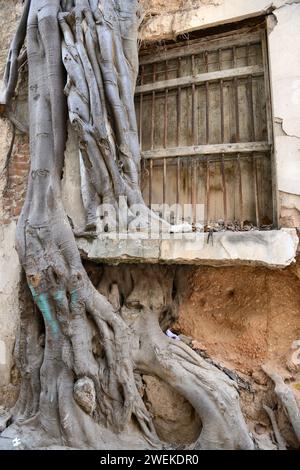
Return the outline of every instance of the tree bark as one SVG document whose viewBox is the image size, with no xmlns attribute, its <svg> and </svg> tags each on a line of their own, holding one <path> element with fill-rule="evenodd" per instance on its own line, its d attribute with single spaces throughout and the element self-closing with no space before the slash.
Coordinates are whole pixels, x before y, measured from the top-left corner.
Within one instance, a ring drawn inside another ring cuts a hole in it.
<svg viewBox="0 0 300 470">
<path fill-rule="evenodd" d="M 22 19 L 10 52 L 5 79 L 6 89 L 1 101 L 8 107 L 17 82 L 16 65 L 26 33 L 29 76 L 29 107 L 31 166 L 25 203 L 17 226 L 17 248 L 35 307 L 30 306 L 22 313 L 20 331 L 16 348 L 17 362 L 22 372 L 22 385 L 19 399 L 13 411 L 13 423 L 6 431 L 6 435 L 19 436 L 28 447 L 44 447 L 58 445 L 80 448 L 142 448 L 160 446 L 150 415 L 139 393 L 135 375 L 144 371 L 162 378 L 183 394 L 195 408 L 203 422 L 203 430 L 197 444 L 198 448 L 253 448 L 239 407 L 237 390 L 224 374 L 200 358 L 185 346 L 172 343 L 162 332 L 158 319 L 172 307 L 172 275 L 162 268 L 114 269 L 115 282 L 111 282 L 111 272 L 107 269 L 97 291 L 82 264 L 73 233 L 62 203 L 61 187 L 68 118 L 77 132 L 84 174 L 88 182 L 88 205 L 87 230 L 95 227 L 95 205 L 92 198 L 117 206 L 119 196 L 126 196 L 130 214 L 133 220 L 138 217 L 140 225 L 147 224 L 147 212 L 139 186 L 140 156 L 134 105 L 134 89 L 138 66 L 137 48 L 138 4 L 135 0 L 96 1 L 92 0 L 28 0 L 25 4 Z M 135 203 L 145 207 L 145 219 L 135 212 Z"/>
</svg>

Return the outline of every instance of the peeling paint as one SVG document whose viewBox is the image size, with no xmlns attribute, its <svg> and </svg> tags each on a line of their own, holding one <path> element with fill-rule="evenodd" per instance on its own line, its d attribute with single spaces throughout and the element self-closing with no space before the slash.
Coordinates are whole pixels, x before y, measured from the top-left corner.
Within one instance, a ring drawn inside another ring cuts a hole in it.
<svg viewBox="0 0 300 470">
<path fill-rule="evenodd" d="M 34 287 L 29 285 L 32 295 L 38 307 L 43 315 L 46 325 L 49 324 L 50 327 L 55 337 L 56 336 L 57 336 L 59 332 L 59 327 L 57 322 L 53 314 L 49 301 L 48 294 L 46 293 L 42 293 L 38 294 L 35 290 Z"/>
</svg>

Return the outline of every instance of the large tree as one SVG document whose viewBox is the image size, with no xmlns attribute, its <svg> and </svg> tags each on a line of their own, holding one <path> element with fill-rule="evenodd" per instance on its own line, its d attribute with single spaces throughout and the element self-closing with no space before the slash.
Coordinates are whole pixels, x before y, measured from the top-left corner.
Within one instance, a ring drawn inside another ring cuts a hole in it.
<svg viewBox="0 0 300 470">
<path fill-rule="evenodd" d="M 61 188 L 68 118 L 77 133 L 83 175 L 88 182 L 86 198 L 87 231 L 95 227 L 95 209 L 99 201 L 117 206 L 120 195 L 126 197 L 130 218 L 138 216 L 132 208 L 136 203 L 143 205 L 139 184 L 140 154 L 134 105 L 134 91 L 138 68 L 137 30 L 140 22 L 138 1 L 132 0 L 25 0 L 22 16 L 10 49 L 5 75 L 5 89 L 1 99 L 8 114 L 18 79 L 18 66 L 26 44 L 29 80 L 29 122 L 31 163 L 26 200 L 17 226 L 17 249 L 35 307 L 28 301 L 23 306 L 16 348 L 16 360 L 22 375 L 20 398 L 12 411 L 13 424 L 5 431 L 6 435 L 18 435 L 30 447 L 44 447 L 58 445 L 80 448 L 131 448 L 161 446 L 140 390 L 140 377 L 142 373 L 152 374 L 167 382 L 189 401 L 201 418 L 203 428 L 195 447 L 203 449 L 252 448 L 253 444 L 241 413 L 235 383 L 181 342 L 170 340 L 162 331 L 174 306 L 174 270 L 168 267 L 130 266 L 123 268 L 104 268 L 99 279 L 91 279 L 83 265 L 70 224 L 62 203 Z"/>
</svg>

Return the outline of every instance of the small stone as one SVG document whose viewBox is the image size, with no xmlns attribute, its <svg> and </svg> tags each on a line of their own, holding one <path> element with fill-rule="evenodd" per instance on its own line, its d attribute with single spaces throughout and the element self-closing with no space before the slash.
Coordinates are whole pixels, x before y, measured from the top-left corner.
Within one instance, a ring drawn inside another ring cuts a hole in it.
<svg viewBox="0 0 300 470">
<path fill-rule="evenodd" d="M 92 415 L 95 410 L 96 406 L 96 396 L 94 384 L 92 380 L 87 377 L 85 377 L 78 380 L 74 385 L 74 398 L 77 403 L 88 415 Z"/>
<path fill-rule="evenodd" d="M 261 423 L 257 423 L 254 428 L 256 433 L 260 435 L 265 434 L 266 432 L 266 427 L 265 425 Z"/>
<path fill-rule="evenodd" d="M 267 385 L 268 380 L 266 375 L 261 371 L 255 371 L 252 373 L 252 377 L 255 383 L 257 383 L 259 385 Z"/>
</svg>

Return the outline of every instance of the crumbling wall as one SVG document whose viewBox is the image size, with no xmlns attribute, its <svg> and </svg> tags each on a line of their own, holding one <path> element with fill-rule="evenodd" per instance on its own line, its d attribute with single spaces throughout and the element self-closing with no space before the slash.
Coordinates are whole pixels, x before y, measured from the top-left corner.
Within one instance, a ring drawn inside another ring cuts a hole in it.
<svg viewBox="0 0 300 470">
<path fill-rule="evenodd" d="M 264 404 L 273 407 L 278 403 L 272 391 L 271 383 L 262 371 L 261 366 L 266 363 L 279 373 L 291 387 L 300 407 L 300 346 L 295 344 L 300 340 L 300 258 L 295 264 L 282 271 L 262 268 L 240 267 L 216 268 L 211 267 L 189 268 L 182 268 L 179 274 L 178 293 L 180 298 L 179 307 L 179 317 L 172 329 L 175 333 L 186 335 L 183 339 L 191 344 L 202 353 L 209 356 L 218 364 L 238 374 L 250 387 L 241 389 L 242 409 L 251 430 L 262 434 L 267 431 L 270 423 L 262 407 Z M 286 419 L 284 411 L 280 407 L 278 413 L 281 430 L 290 446 L 297 446 L 295 438 Z"/>
<path fill-rule="evenodd" d="M 300 227 L 300 122 L 300 28 L 300 3 L 294 3 L 275 10 L 268 23 L 269 29 L 269 48 L 272 94 L 273 94 L 274 135 L 277 169 L 277 178 L 279 194 L 280 216 L 280 221 L 283 226 L 290 227 Z"/>
<path fill-rule="evenodd" d="M 271 405 L 274 397 L 269 395 L 267 379 L 260 370 L 261 363 L 270 361 L 292 384 L 299 386 L 300 378 L 285 366 L 293 340 L 300 339 L 300 288 L 297 265 L 282 271 L 270 271 L 266 269 L 234 267 L 230 268 L 182 268 L 180 315 L 174 329 L 197 340 L 199 348 L 224 365 L 239 372 L 251 385 L 257 398 L 251 401 L 251 394 L 245 394 L 243 409 L 253 426 L 268 425 L 267 418 L 261 413 L 261 399 L 267 399 Z M 146 15 L 140 36 L 141 41 L 148 42 L 173 39 L 187 32 L 253 17 L 263 13 L 269 13 L 269 49 L 274 112 L 274 127 L 281 224 L 287 227 L 300 227 L 300 166 L 299 155 L 300 119 L 299 115 L 300 103 L 300 48 L 299 33 L 300 5 L 298 1 L 264 0 L 254 0 L 250 2 L 238 0 L 142 0 Z M 20 277 L 20 269 L 14 243 L 16 222 L 24 200 L 29 163 L 28 137 L 17 133 L 7 172 L 5 167 L 12 140 L 12 127 L 7 121 L 0 120 L 0 194 L 7 188 L 0 200 L 0 388 L 0 404 L 11 405 L 17 392 L 11 384 L 13 365 L 12 354 L 18 319 L 18 289 Z M 173 391 L 145 377 L 146 392 L 153 408 L 153 412 L 162 426 L 168 418 L 174 434 L 168 437 L 175 442 L 180 440 L 176 420 L 176 403 L 171 400 Z M 80 223 L 83 215 L 79 193 L 79 170 L 70 162 L 77 151 L 72 138 L 68 142 L 64 190 L 64 200 L 69 214 Z M 22 0 L 0 0 L 0 77 L 2 77 L 8 48 L 22 7 Z M 181 403 L 181 423 L 187 423 L 187 418 L 192 421 L 192 411 L 185 403 Z M 161 393 L 170 404 L 169 417 L 165 406 L 154 398 L 154 393 Z M 189 422 L 189 436 L 199 431 L 199 422 Z"/>
<path fill-rule="evenodd" d="M 18 319 L 18 289 L 20 277 L 20 267 L 18 258 L 15 248 L 15 241 L 16 219 L 20 212 L 24 199 L 28 166 L 28 142 L 24 141 L 22 136 L 16 135 L 13 153 L 10 164 L 6 165 L 8 155 L 12 140 L 12 128 L 8 121 L 0 119 L 0 247 L 0 396 L 7 398 L 9 385 L 11 381 L 11 373 L 13 362 L 12 356 Z M 1 30 L 0 41 L 0 78 L 3 75 L 7 52 L 13 34 L 22 8 L 22 2 L 18 0 L 0 0 L 0 26 Z"/>
</svg>

